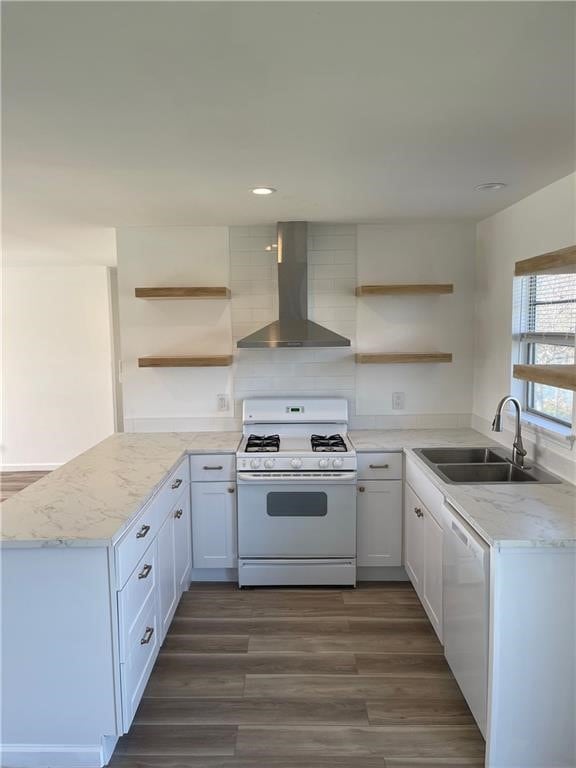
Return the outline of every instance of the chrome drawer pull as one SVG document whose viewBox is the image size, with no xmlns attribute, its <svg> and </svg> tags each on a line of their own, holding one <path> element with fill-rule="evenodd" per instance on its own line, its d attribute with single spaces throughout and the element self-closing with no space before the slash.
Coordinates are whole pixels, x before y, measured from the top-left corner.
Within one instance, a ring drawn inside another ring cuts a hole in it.
<svg viewBox="0 0 576 768">
<path fill-rule="evenodd" d="M 234 487 L 230 487 L 226 490 L 228 490 L 228 493 L 233 494 L 235 491 Z"/>
<path fill-rule="evenodd" d="M 147 535 L 150 530 L 150 525 L 143 524 L 141 528 L 136 534 L 136 538 L 143 538 Z"/>
<path fill-rule="evenodd" d="M 175 511 L 174 516 L 176 519 L 180 519 L 182 517 L 183 511 L 182 509 L 179 509 Z"/>
<path fill-rule="evenodd" d="M 144 579 L 148 577 L 148 576 L 152 570 L 152 565 L 150 564 L 145 564 L 143 567 L 142 571 L 138 574 L 138 578 L 140 579 Z"/>
<path fill-rule="evenodd" d="M 358 491 L 362 493 L 365 492 L 365 487 L 363 486 L 359 486 L 358 489 Z"/>
<path fill-rule="evenodd" d="M 204 467 L 203 465 L 203 470 L 207 471 L 214 470 L 222 470 L 224 466 L 220 465 L 216 466 L 211 466 L 205 465 Z"/>
<path fill-rule="evenodd" d="M 424 514 L 420 508 L 415 507 L 414 510 L 415 515 L 420 518 L 424 516 Z"/>
<path fill-rule="evenodd" d="M 151 640 L 154 633 L 154 628 L 152 627 L 146 627 L 146 630 L 143 637 L 141 638 L 140 643 L 141 645 L 148 644 Z"/>
<path fill-rule="evenodd" d="M 174 481 L 171 486 L 172 489 L 176 489 L 179 488 L 182 483 L 182 479 L 178 479 Z"/>
<path fill-rule="evenodd" d="M 370 464 L 369 467 L 371 469 L 387 469 L 389 468 L 389 464 Z"/>
</svg>

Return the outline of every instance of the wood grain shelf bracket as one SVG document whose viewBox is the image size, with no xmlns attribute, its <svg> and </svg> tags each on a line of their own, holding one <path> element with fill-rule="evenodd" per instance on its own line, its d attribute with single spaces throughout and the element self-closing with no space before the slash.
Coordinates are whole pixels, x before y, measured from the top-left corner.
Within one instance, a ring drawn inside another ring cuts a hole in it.
<svg viewBox="0 0 576 768">
<path fill-rule="evenodd" d="M 157 367 L 227 367 L 231 365 L 233 361 L 233 355 L 197 356 L 184 355 L 180 356 L 155 356 L 143 357 L 138 359 L 138 367 L 142 368 Z"/>
<path fill-rule="evenodd" d="M 150 300 L 165 300 L 174 299 L 178 300 L 191 299 L 228 299 L 231 295 L 230 289 L 226 287 L 137 287 L 135 290 L 135 297 Z"/>
<path fill-rule="evenodd" d="M 564 389 L 576 391 L 576 365 L 528 365 L 518 364 L 513 366 L 513 376 L 514 378 Z"/>
<path fill-rule="evenodd" d="M 357 364 L 398 364 L 421 363 L 452 363 L 452 353 L 384 353 L 380 354 L 376 353 L 356 353 L 355 358 Z"/>
<path fill-rule="evenodd" d="M 356 291 L 356 296 L 404 295 L 422 295 L 451 294 L 454 290 L 453 284 L 380 284 L 376 285 L 365 285 L 357 286 Z"/>
<path fill-rule="evenodd" d="M 515 267 L 515 276 L 519 277 L 534 274 L 564 274 L 576 272 L 576 245 L 575 245 L 516 262 Z"/>
</svg>

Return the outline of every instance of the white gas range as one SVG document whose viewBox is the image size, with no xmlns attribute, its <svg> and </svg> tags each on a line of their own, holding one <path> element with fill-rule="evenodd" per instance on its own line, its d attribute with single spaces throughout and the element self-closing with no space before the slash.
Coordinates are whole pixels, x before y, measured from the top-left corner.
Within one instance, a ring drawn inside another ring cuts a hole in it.
<svg viewBox="0 0 576 768">
<path fill-rule="evenodd" d="M 344 398 L 255 398 L 245 400 L 243 406 L 243 438 L 237 453 L 239 585 L 354 585 L 356 581 L 356 453 L 347 435 L 348 405 Z"/>
</svg>

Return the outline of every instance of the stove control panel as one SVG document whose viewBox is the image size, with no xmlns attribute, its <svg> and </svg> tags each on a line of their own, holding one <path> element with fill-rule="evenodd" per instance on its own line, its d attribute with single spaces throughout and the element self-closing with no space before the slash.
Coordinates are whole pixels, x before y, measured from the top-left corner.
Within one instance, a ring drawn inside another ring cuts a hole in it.
<svg viewBox="0 0 576 768">
<path fill-rule="evenodd" d="M 349 453 L 345 456 L 336 456 L 324 455 L 320 457 L 316 455 L 300 456 L 276 454 L 273 457 L 269 455 L 248 455 L 241 453 L 237 455 L 237 468 L 238 472 L 259 470 L 288 472 L 307 471 L 332 471 L 345 470 L 354 471 L 357 467 L 356 455 Z"/>
</svg>

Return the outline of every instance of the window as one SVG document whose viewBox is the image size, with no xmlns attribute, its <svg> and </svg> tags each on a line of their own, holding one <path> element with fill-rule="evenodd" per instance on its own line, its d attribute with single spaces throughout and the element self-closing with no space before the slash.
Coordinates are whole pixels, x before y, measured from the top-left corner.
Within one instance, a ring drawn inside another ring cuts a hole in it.
<svg viewBox="0 0 576 768">
<path fill-rule="evenodd" d="M 528 364 L 573 364 L 575 360 L 576 302 L 576 274 L 542 274 L 523 278 L 520 288 L 521 300 L 517 338 L 519 342 L 519 357 L 521 362 Z M 572 426 L 574 404 L 572 391 L 536 383 L 525 382 L 524 404 L 527 411 L 566 426 Z"/>
</svg>

